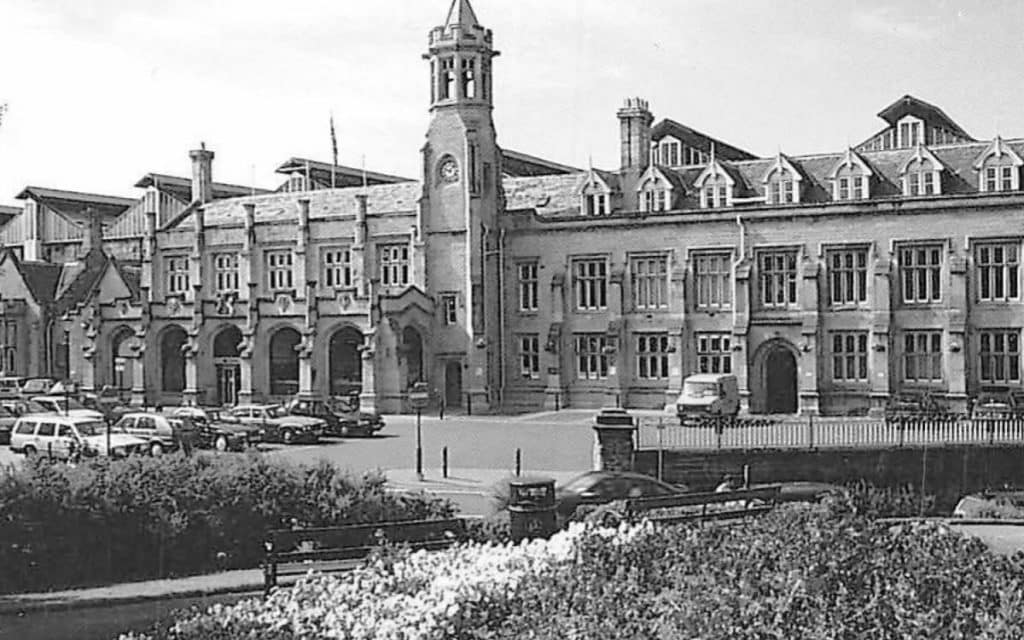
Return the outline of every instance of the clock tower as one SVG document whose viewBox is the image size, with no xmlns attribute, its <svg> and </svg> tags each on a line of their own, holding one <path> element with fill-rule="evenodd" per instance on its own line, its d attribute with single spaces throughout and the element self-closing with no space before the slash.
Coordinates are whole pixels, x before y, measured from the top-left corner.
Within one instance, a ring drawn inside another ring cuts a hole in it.
<svg viewBox="0 0 1024 640">
<path fill-rule="evenodd" d="M 501 334 L 499 210 L 503 207 L 501 158 L 492 117 L 492 59 L 499 54 L 492 47 L 492 32 L 481 26 L 468 0 L 453 0 L 444 24 L 430 31 L 429 51 L 424 57 L 430 64 L 431 119 L 423 152 L 423 196 L 421 206 L 421 226 L 426 248 L 426 288 L 437 304 L 430 338 L 434 363 L 431 373 L 432 384 L 444 395 L 448 405 L 485 413 L 500 403 L 502 355 Z"/>
</svg>

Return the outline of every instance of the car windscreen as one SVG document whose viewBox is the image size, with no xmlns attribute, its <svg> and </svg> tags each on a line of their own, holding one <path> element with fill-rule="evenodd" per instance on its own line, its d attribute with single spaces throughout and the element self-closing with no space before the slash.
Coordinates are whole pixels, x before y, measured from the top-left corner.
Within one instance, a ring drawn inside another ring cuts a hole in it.
<svg viewBox="0 0 1024 640">
<path fill-rule="evenodd" d="M 689 381 L 684 383 L 684 395 L 697 398 L 704 397 L 715 397 L 719 395 L 718 388 L 718 384 L 714 382 L 703 382 Z"/>
<path fill-rule="evenodd" d="M 278 418 L 287 415 L 283 408 L 275 405 L 266 408 L 266 415 L 270 418 Z"/>
<path fill-rule="evenodd" d="M 52 410 L 35 401 L 27 401 L 21 405 L 21 411 L 23 414 L 44 413 L 50 412 Z"/>
<path fill-rule="evenodd" d="M 593 487 L 596 481 L 594 477 L 590 475 L 583 475 L 573 479 L 561 487 L 565 491 L 572 493 L 588 490 Z"/>
<path fill-rule="evenodd" d="M 80 422 L 75 424 L 78 431 L 81 436 L 86 437 L 95 436 L 103 434 L 106 432 L 106 424 L 100 421 L 90 421 L 88 422 Z"/>
</svg>

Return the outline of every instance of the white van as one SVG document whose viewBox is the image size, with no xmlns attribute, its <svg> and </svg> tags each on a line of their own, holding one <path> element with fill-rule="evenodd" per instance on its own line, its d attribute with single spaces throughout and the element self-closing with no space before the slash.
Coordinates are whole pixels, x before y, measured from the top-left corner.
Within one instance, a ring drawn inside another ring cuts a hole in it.
<svg viewBox="0 0 1024 640">
<path fill-rule="evenodd" d="M 107 424 L 103 421 L 84 417 L 49 414 L 37 414 L 17 419 L 11 434 L 10 448 L 13 452 L 22 453 L 27 456 L 44 455 L 59 459 L 68 459 L 79 453 L 85 456 L 108 455 L 119 457 L 146 450 L 147 441 L 123 432 L 110 432 L 109 437 L 109 451 L 107 445 L 108 441 Z"/>
<path fill-rule="evenodd" d="M 733 375 L 725 374 L 695 374 L 684 379 L 682 392 L 676 406 L 678 416 L 682 419 L 688 417 L 715 416 L 736 416 L 739 411 L 739 398 L 737 378 Z"/>
</svg>

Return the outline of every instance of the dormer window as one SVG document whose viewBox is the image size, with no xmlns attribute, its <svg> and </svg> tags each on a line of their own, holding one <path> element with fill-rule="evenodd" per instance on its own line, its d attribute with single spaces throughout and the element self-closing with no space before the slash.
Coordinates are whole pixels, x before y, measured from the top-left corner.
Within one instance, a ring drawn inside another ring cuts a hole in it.
<svg viewBox="0 0 1024 640">
<path fill-rule="evenodd" d="M 791 162 L 785 156 L 780 153 L 771 167 L 763 178 L 766 200 L 770 204 L 782 205 L 800 203 L 800 184 L 802 180 L 801 174 Z"/>
<path fill-rule="evenodd" d="M 923 132 L 923 122 L 919 119 L 913 116 L 908 115 L 898 122 L 897 127 L 898 140 L 897 145 L 900 148 L 912 148 L 925 143 Z"/>
<path fill-rule="evenodd" d="M 701 208 L 717 208 L 726 207 L 731 205 L 730 190 L 729 185 L 723 180 L 720 179 L 716 180 L 708 180 L 701 192 Z"/>
<path fill-rule="evenodd" d="M 848 149 L 845 155 L 834 167 L 828 175 L 833 184 L 833 199 L 837 201 L 850 201 L 870 198 L 870 177 L 874 174 L 864 160 L 853 149 Z"/>
<path fill-rule="evenodd" d="M 580 205 L 582 214 L 588 216 L 597 216 L 606 215 L 611 212 L 611 188 L 598 171 L 591 169 L 578 189 L 578 193 L 581 199 Z"/>
<path fill-rule="evenodd" d="M 919 144 L 914 154 L 902 165 L 901 170 L 903 194 L 911 197 L 920 196 L 937 195 L 941 193 L 941 172 L 944 167 L 936 156 L 926 147 Z"/>
<path fill-rule="evenodd" d="M 979 191 L 986 192 L 1016 191 L 1020 189 L 1020 177 L 1021 167 L 1024 163 L 1018 154 L 997 136 L 993 142 L 977 160 L 974 166 L 979 172 Z"/>
<path fill-rule="evenodd" d="M 665 139 L 660 144 L 661 151 L 660 154 L 661 164 L 669 166 L 679 166 L 681 163 L 681 143 L 673 139 Z"/>
<path fill-rule="evenodd" d="M 667 211 L 671 209 L 673 204 L 673 186 L 662 170 L 657 167 L 650 167 L 641 178 L 637 190 L 639 194 L 639 205 L 641 210 L 647 212 Z"/>
<path fill-rule="evenodd" d="M 303 192 L 307 190 L 305 176 L 297 172 L 295 172 L 291 174 L 290 173 L 287 184 L 287 192 Z"/>
<path fill-rule="evenodd" d="M 584 196 L 585 213 L 589 216 L 606 215 L 609 211 L 609 204 L 607 194 L 593 193 Z"/>
</svg>

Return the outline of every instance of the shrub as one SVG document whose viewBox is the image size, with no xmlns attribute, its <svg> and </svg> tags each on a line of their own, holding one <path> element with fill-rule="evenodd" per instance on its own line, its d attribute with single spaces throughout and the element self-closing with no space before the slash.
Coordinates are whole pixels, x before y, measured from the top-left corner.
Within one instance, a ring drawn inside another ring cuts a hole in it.
<svg viewBox="0 0 1024 640">
<path fill-rule="evenodd" d="M 227 568 L 255 567 L 263 557 L 263 534 L 270 528 L 312 527 L 394 520 L 452 516 L 453 505 L 435 498 L 385 493 L 385 479 L 379 472 L 355 476 L 330 465 L 300 466 L 253 453 L 246 455 L 134 457 L 126 460 L 94 459 L 76 466 L 34 461 L 0 476 L 0 592 L 39 590 L 123 580 L 171 576 Z"/>
</svg>

